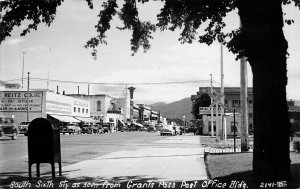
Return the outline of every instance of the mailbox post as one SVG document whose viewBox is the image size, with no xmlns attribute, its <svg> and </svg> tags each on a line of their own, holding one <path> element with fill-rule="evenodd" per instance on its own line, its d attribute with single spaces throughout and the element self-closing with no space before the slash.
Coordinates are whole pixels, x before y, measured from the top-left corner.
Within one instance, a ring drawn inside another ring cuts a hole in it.
<svg viewBox="0 0 300 189">
<path fill-rule="evenodd" d="M 30 124 L 28 128 L 28 153 L 29 179 L 31 179 L 31 170 L 32 164 L 36 163 L 36 167 L 37 177 L 40 177 L 40 163 L 50 163 L 52 171 L 52 178 L 55 178 L 55 163 L 57 162 L 59 165 L 59 175 L 62 176 L 61 163 L 60 136 L 59 127 L 48 120 L 44 118 L 35 118 Z"/>
</svg>

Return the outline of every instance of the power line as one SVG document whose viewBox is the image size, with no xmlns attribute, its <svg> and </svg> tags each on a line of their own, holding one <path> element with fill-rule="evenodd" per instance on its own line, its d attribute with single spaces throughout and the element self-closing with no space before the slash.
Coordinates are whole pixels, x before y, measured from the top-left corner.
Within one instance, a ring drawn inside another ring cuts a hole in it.
<svg viewBox="0 0 300 189">
<path fill-rule="evenodd" d="M 31 81 L 50 82 L 68 83 L 75 84 L 83 84 L 102 85 L 157 85 L 174 84 L 178 84 L 197 83 L 208 83 L 211 81 L 209 80 L 197 80 L 179 81 L 160 82 L 139 82 L 125 83 L 107 82 L 93 82 L 77 81 L 59 80 L 51 79 L 39 78 L 35 77 L 31 77 Z M 19 81 L 22 79 L 16 79 L 12 80 L 7 80 L 4 82 L 12 82 Z M 217 81 L 213 81 L 214 83 L 218 83 Z"/>
</svg>

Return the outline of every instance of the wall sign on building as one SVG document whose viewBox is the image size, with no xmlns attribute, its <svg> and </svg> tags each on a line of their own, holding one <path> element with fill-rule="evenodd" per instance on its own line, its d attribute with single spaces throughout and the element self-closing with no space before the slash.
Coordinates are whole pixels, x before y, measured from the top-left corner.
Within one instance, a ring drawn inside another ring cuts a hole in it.
<svg viewBox="0 0 300 189">
<path fill-rule="evenodd" d="M 3 112 L 26 112 L 27 110 L 27 95 L 28 97 L 28 101 L 29 111 L 32 112 L 42 112 L 42 107 L 43 93 L 39 91 L 29 92 L 28 95 L 26 91 L 0 91 L 0 111 Z"/>
</svg>

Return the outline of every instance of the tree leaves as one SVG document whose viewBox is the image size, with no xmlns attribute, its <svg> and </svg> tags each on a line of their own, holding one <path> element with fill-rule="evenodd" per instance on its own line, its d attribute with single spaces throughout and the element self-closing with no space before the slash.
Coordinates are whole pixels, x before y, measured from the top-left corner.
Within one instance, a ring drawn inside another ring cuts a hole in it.
<svg viewBox="0 0 300 189">
<path fill-rule="evenodd" d="M 10 36 L 10 34 L 15 26 L 20 26 L 23 20 L 28 20 L 32 22 L 27 27 L 21 34 L 21 36 L 24 36 L 32 30 L 37 30 L 37 26 L 41 23 L 45 23 L 48 27 L 52 23 L 55 17 L 56 12 L 56 8 L 64 1 L 62 0 L 41 0 L 37 1 L 33 0 L 19 0 L 15 1 L 11 0 L 0 1 L 0 8 L 1 12 L 0 23 L 0 45 L 4 41 L 6 37 Z"/>
<path fill-rule="evenodd" d="M 228 49 L 239 56 L 243 55 L 243 35 L 240 30 L 225 32 L 223 31 L 226 25 L 223 20 L 226 15 L 237 7 L 238 0 L 165 0 L 165 4 L 157 16 L 158 22 L 156 25 L 148 21 L 140 21 L 139 14 L 136 3 L 146 3 L 150 0 L 125 0 L 122 8 L 118 10 L 117 0 L 105 0 L 102 5 L 103 10 L 98 13 L 99 20 L 95 27 L 97 32 L 96 36 L 87 41 L 84 48 L 92 48 L 91 54 L 95 59 L 97 56 L 97 47 L 101 44 L 107 44 L 106 37 L 106 33 L 111 27 L 110 25 L 113 18 L 117 13 L 124 26 L 117 28 L 121 30 L 132 30 L 132 37 L 130 41 L 131 44 L 132 56 L 142 47 L 145 53 L 150 47 L 150 41 L 153 37 L 153 33 L 158 28 L 162 31 L 180 29 L 181 33 L 178 39 L 181 43 L 191 43 L 196 40 L 201 43 L 212 44 L 215 40 L 226 45 Z M 32 30 L 36 30 L 39 24 L 44 23 L 49 27 L 55 18 L 57 8 L 64 0 L 16 0 L 2 0 L 0 3 L 0 44 L 9 36 L 15 26 L 20 26 L 23 20 L 28 20 L 32 22 L 22 31 L 21 36 L 24 36 Z M 296 7 L 300 8 L 300 0 L 282 0 L 282 5 L 287 5 L 293 3 Z M 90 9 L 94 9 L 93 0 L 85 0 Z M 294 22 L 292 19 L 286 19 L 284 23 L 291 24 Z"/>
<path fill-rule="evenodd" d="M 102 6 L 104 9 L 100 11 L 99 15 L 98 13 L 99 20 L 96 26 L 95 27 L 97 30 L 98 35 L 97 36 L 92 38 L 88 41 L 84 47 L 87 48 L 92 48 L 92 52 L 91 54 L 96 60 L 97 55 L 97 51 L 96 48 L 99 44 L 99 43 L 103 44 L 107 44 L 105 32 L 109 30 L 110 28 L 110 22 L 115 14 L 117 13 L 116 9 L 118 6 L 116 2 L 116 0 L 108 0 L 108 1 L 103 3 Z"/>
</svg>

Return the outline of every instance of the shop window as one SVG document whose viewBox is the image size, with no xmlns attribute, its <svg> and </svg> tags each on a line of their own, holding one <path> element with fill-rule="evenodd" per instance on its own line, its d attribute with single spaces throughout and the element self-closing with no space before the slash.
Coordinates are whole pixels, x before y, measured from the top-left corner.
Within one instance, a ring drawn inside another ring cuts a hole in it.
<svg viewBox="0 0 300 189">
<path fill-rule="evenodd" d="M 84 108 L 82 108 L 82 113 L 84 113 Z"/>
<path fill-rule="evenodd" d="M 80 108 L 78 108 L 78 113 L 80 113 Z"/>
<path fill-rule="evenodd" d="M 233 106 L 235 107 L 239 107 L 240 105 L 240 100 L 233 100 Z"/>
<path fill-rule="evenodd" d="M 109 122 L 114 122 L 114 118 L 109 118 Z"/>
<path fill-rule="evenodd" d="M 76 112 L 76 107 L 74 107 L 74 112 Z"/>
<path fill-rule="evenodd" d="M 234 122 L 231 122 L 231 132 L 234 132 Z M 239 123 L 235 122 L 235 132 L 238 132 L 237 126 L 239 125 L 237 124 Z"/>
<path fill-rule="evenodd" d="M 97 101 L 97 111 L 101 111 L 101 101 Z"/>
<path fill-rule="evenodd" d="M 88 109 L 86 109 L 86 113 L 88 113 Z"/>
</svg>

